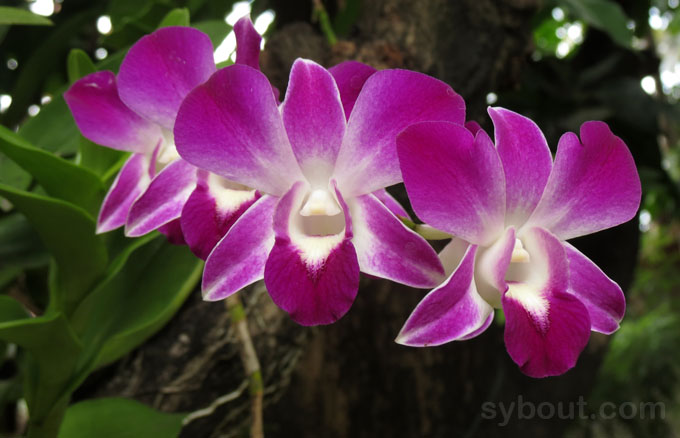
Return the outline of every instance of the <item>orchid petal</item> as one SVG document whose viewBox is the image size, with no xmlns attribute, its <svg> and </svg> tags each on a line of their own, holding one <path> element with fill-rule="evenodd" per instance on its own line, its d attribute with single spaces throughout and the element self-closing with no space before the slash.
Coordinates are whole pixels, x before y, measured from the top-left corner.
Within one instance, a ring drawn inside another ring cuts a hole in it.
<svg viewBox="0 0 680 438">
<path fill-rule="evenodd" d="M 349 201 L 354 237 L 352 241 L 358 257 L 360 270 L 367 274 L 415 287 L 434 287 L 444 279 L 444 271 L 435 251 L 422 237 L 407 227 L 396 217 L 375 196 L 368 194 Z"/>
<path fill-rule="evenodd" d="M 167 239 L 171 244 L 178 245 L 185 245 L 186 241 L 182 229 L 181 224 L 179 219 L 175 219 L 163 225 L 158 228 L 158 231 L 165 235 Z"/>
<path fill-rule="evenodd" d="M 346 118 L 349 119 L 352 110 L 366 80 L 378 70 L 368 65 L 355 61 L 345 61 L 327 69 L 333 76 L 339 90 L 343 108 Z"/>
<path fill-rule="evenodd" d="M 495 130 L 495 143 L 503 166 L 506 183 L 506 224 L 519 227 L 526 221 L 538 203 L 547 181 L 552 167 L 552 158 L 550 150 L 543 134 L 536 124 L 528 118 L 503 108 L 489 108 L 488 112 L 493 122 Z"/>
<path fill-rule="evenodd" d="M 640 180 L 631 154 L 624 142 L 613 134 L 604 122 L 585 122 L 581 128 L 581 142 L 574 133 L 567 133 L 560 139 L 554 167 L 542 198 L 530 220 L 531 225 L 544 227 L 563 240 L 593 233 L 625 222 L 634 217 L 640 204 L 641 194 Z"/>
<path fill-rule="evenodd" d="M 346 122 L 338 89 L 332 76 L 327 70 L 312 61 L 297 59 L 292 66 L 286 96 L 281 108 L 282 117 L 289 140 L 299 164 L 308 181 L 315 186 L 327 186 L 345 132 Z"/>
<path fill-rule="evenodd" d="M 256 191 L 233 187 L 226 180 L 218 181 L 222 178 L 204 171 L 199 171 L 199 178 L 196 187 L 183 207 L 181 215 L 181 224 L 185 239 L 191 250 L 200 258 L 205 261 L 214 247 L 236 221 L 260 196 Z"/>
<path fill-rule="evenodd" d="M 506 319 L 504 339 L 508 353 L 524 373 L 532 377 L 543 377 L 562 374 L 574 366 L 580 353 L 588 342 L 591 325 L 587 309 L 577 297 L 566 292 L 569 280 L 567 258 L 563 246 L 555 236 L 540 228 L 532 228 L 522 235 L 527 250 L 531 257 L 528 277 L 520 282 L 508 281 L 508 289 L 501 300 Z"/>
<path fill-rule="evenodd" d="M 449 121 L 462 124 L 465 116 L 465 107 L 463 99 L 449 86 L 443 82 L 423 74 L 404 70 L 383 70 L 375 73 L 366 80 L 350 116 L 346 134 L 336 162 L 336 168 L 334 174 L 340 188 L 345 196 L 359 196 L 402 181 L 395 145 L 397 134 L 409 125 L 420 121 L 439 120 Z"/>
<path fill-rule="evenodd" d="M 591 330 L 607 334 L 611 334 L 617 330 L 624 315 L 626 306 L 624 294 L 619 286 L 609 278 L 589 259 L 569 243 L 564 243 L 569 264 L 569 292 L 576 296 L 586 307 L 590 316 Z"/>
<path fill-rule="evenodd" d="M 387 190 L 383 189 L 379 189 L 372 193 L 377 199 L 381 202 L 395 215 L 402 218 L 411 219 L 409 214 L 404 208 Z"/>
<path fill-rule="evenodd" d="M 292 319 L 302 325 L 330 324 L 342 317 L 350 308 L 357 294 L 359 283 L 359 266 L 355 249 L 351 242 L 352 228 L 348 209 L 338 192 L 336 194 L 345 216 L 345 229 L 336 235 L 312 236 L 302 234 L 296 222 L 300 219 L 299 210 L 309 188 L 303 183 L 297 183 L 281 199 L 275 213 L 274 222 L 276 241 L 268 259 L 265 269 L 265 283 L 272 299 L 278 306 L 290 314 Z"/>
<path fill-rule="evenodd" d="M 404 345 L 415 346 L 436 346 L 455 340 L 459 340 L 479 333 L 481 328 L 488 325 L 489 316 L 493 313 L 493 308 L 478 295 L 473 277 L 474 269 L 474 262 L 477 246 L 469 245 L 462 260 L 457 268 L 442 285 L 431 291 L 415 308 L 397 337 L 396 342 Z"/>
<path fill-rule="evenodd" d="M 153 179 L 144 193 L 135 201 L 130 209 L 126 223 L 126 235 L 132 237 L 140 236 L 152 231 L 173 220 L 179 218 L 183 207 L 196 185 L 196 175 L 197 169 L 181 159 L 177 159 L 166 167 Z"/>
<path fill-rule="evenodd" d="M 276 196 L 283 195 L 294 182 L 304 178 L 288 140 L 278 108 L 267 79 L 262 73 L 248 66 L 236 64 L 219 70 L 209 80 L 192 91 L 184 101 L 179 111 L 175 127 L 175 140 L 178 152 L 184 159 L 198 167 L 220 175 L 228 179 Z"/>
<path fill-rule="evenodd" d="M 246 15 L 238 20 L 234 25 L 233 29 L 236 39 L 236 63 L 243 64 L 259 70 L 259 62 L 260 50 L 262 38 L 255 28 L 251 20 L 250 16 Z"/>
<path fill-rule="evenodd" d="M 97 233 L 104 233 L 124 225 L 130 208 L 134 202 L 147 188 L 151 180 L 150 169 L 151 164 L 148 156 L 144 154 L 133 154 L 127 160 L 119 172 L 104 200 L 98 217 L 97 226 Z"/>
<path fill-rule="evenodd" d="M 63 96 L 70 109 L 77 125 L 83 136 L 98 144 L 116 149 L 141 153 L 151 152 L 161 137 L 161 131 L 156 125 L 144 119 L 127 107 L 119 98 L 115 75 L 109 71 L 102 71 L 87 75 L 74 83 Z"/>
<path fill-rule="evenodd" d="M 482 333 L 490 326 L 494 319 L 495 315 L 493 307 L 487 318 L 478 329 L 473 331 L 466 335 L 459 338 L 459 340 L 468 340 L 474 338 L 478 336 Z"/>
<path fill-rule="evenodd" d="M 234 224 L 216 246 L 207 259 L 204 271 L 202 285 L 204 299 L 210 301 L 217 301 L 225 298 L 253 283 L 264 278 L 265 264 L 270 251 L 274 243 L 274 232 L 272 226 L 272 218 L 278 199 L 268 195 L 264 195 L 255 202 Z"/>
<path fill-rule="evenodd" d="M 397 147 L 406 189 L 416 214 L 428 224 L 475 244 L 489 245 L 503 232 L 504 210 L 505 206 L 503 173 L 500 160 L 488 136 L 480 130 L 476 138 L 462 126 L 447 122 L 422 122 L 408 127 L 397 137 Z"/>
<path fill-rule="evenodd" d="M 476 121 L 466 121 L 464 125 L 465 128 L 472 133 L 473 136 L 476 136 L 477 132 L 483 129 L 481 127 Z"/>
<path fill-rule="evenodd" d="M 177 112 L 183 99 L 193 88 L 207 80 L 216 69 L 214 61 L 212 44 L 208 36 L 201 31 L 188 27 L 165 27 L 143 37 L 131 47 L 121 65 L 118 80 L 120 97 L 125 104 L 139 114 L 167 129 L 172 129 Z"/>
</svg>

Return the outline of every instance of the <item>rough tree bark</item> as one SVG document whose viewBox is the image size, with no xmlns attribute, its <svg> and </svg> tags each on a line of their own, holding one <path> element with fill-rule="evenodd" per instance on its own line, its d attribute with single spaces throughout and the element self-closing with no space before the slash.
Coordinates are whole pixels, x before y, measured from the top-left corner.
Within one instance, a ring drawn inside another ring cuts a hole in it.
<svg viewBox="0 0 680 438">
<path fill-rule="evenodd" d="M 356 302 L 348 314 L 335 325 L 315 328 L 296 327 L 269 299 L 261 283 L 242 291 L 250 329 L 262 366 L 265 386 L 265 432 L 268 437 L 462 437 L 514 435 L 541 436 L 558 433 L 570 424 L 564 420 L 519 422 L 516 417 L 501 430 L 497 427 L 502 418 L 483 420 L 480 407 L 484 401 L 511 403 L 521 395 L 525 401 L 576 401 L 589 393 L 606 340 L 594 335 L 576 369 L 560 377 L 536 381 L 522 375 L 504 350 L 502 327 L 495 325 L 477 339 L 428 349 L 405 348 L 392 342 L 406 318 L 426 291 L 414 290 L 385 281 L 363 278 Z M 350 40 L 341 42 L 332 51 L 312 26 L 295 20 L 308 18 L 306 1 L 280 1 L 279 27 L 269 41 L 263 59 L 263 69 L 279 89 L 284 90 L 289 68 L 296 57 L 311 58 L 328 66 L 345 59 L 357 59 L 379 68 L 398 67 L 426 72 L 449 83 L 467 100 L 469 119 L 477 119 L 487 128 L 485 94 L 514 87 L 530 48 L 530 22 L 539 0 L 375 0 L 363 2 L 363 12 Z M 164 330 L 121 362 L 95 374 L 76 397 L 115 395 L 132 397 L 166 411 L 192 411 L 209 406 L 215 399 L 233 392 L 233 400 L 215 408 L 211 415 L 195 419 L 183 430 L 182 437 L 220 437 L 247 436 L 249 425 L 249 401 L 239 352 L 224 304 L 202 302 L 198 290 Z M 630 284 L 637 249 L 634 223 L 577 243 L 625 288 Z M 403 190 L 398 188 L 394 193 L 405 200 Z M 300 15 L 291 12 L 299 5 Z"/>
</svg>

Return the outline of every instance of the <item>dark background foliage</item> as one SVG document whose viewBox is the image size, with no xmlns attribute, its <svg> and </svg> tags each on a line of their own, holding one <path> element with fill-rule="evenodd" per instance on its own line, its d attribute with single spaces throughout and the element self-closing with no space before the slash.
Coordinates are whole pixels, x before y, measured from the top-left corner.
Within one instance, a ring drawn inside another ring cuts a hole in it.
<svg viewBox="0 0 680 438">
<path fill-rule="evenodd" d="M 380 68 L 406 68 L 428 73 L 451 84 L 468 102 L 468 118 L 491 130 L 485 106 L 498 105 L 523 113 L 538 122 L 553 149 L 562 133 L 577 130 L 584 120 L 605 120 L 632 150 L 642 178 L 644 195 L 640 217 L 620 226 L 574 242 L 627 291 L 628 311 L 620 330 L 611 337 L 594 334 L 575 368 L 561 377 L 535 380 L 522 375 L 504 350 L 502 314 L 488 331 L 474 340 L 425 349 L 409 349 L 392 342 L 407 315 L 425 293 L 366 277 L 350 314 L 332 326 L 310 329 L 296 326 L 272 304 L 260 284 L 243 292 L 250 329 L 263 369 L 265 388 L 265 433 L 273 437 L 447 437 L 456 436 L 673 437 L 679 433 L 680 296 L 680 107 L 680 14 L 675 0 L 423 0 L 327 0 L 324 4 L 338 42 L 331 45 L 328 32 L 310 0 L 256 0 L 251 4 L 253 20 L 266 10 L 276 17 L 269 29 L 261 67 L 281 91 L 285 90 L 288 69 L 296 57 L 307 57 L 328 66 L 352 58 Z M 192 24 L 208 32 L 217 47 L 231 30 L 223 19 L 232 11 L 233 1 L 201 0 L 66 0 L 54 3 L 53 26 L 0 26 L 0 95 L 11 96 L 11 105 L 2 105 L 0 123 L 42 148 L 75 161 L 82 142 L 60 95 L 68 85 L 66 58 L 76 47 L 101 60 L 98 68 L 116 70 L 127 48 L 179 6 L 188 9 Z M 248 436 L 249 400 L 228 313 L 221 303 L 203 303 L 196 289 L 169 324 L 134 352 L 91 375 L 74 395 L 74 402 L 103 396 L 125 396 L 166 412 L 192 412 L 210 405 L 216 398 L 236 391 L 234 400 L 216 407 L 214 412 L 189 423 L 181 433 L 187 437 Z M 0 289 L 37 310 L 46 308 L 48 254 L 26 221 L 5 203 L 0 218 Z M 587 402 L 587 418 L 523 418 L 517 411 L 506 423 L 498 410 L 494 420 L 483 414 L 483 403 L 516 407 L 520 400 L 537 404 Z M 1 432 L 11 437 L 17 427 L 17 400 L 21 395 L 15 358 L 10 347 L 0 371 L 0 398 L 4 415 Z M 664 418 L 601 418 L 598 408 L 608 402 L 616 404 L 664 402 Z M 41 192 L 41 185 L 0 153 L 0 183 Z M 113 32 L 102 34 L 95 25 L 102 14 L 110 17 Z M 1 5 L 28 7 L 26 0 L 14 0 Z M 402 186 L 392 192 L 406 202 Z"/>
</svg>

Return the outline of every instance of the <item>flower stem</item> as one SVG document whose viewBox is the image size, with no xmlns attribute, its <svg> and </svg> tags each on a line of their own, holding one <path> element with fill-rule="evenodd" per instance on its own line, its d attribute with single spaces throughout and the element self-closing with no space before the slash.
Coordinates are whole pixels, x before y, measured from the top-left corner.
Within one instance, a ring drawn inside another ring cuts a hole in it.
<svg viewBox="0 0 680 438">
<path fill-rule="evenodd" d="M 332 46 L 337 43 L 337 38 L 334 31 L 328 14 L 321 0 L 313 0 L 313 16 L 315 20 L 318 19 L 320 27 L 328 42 Z"/>
<path fill-rule="evenodd" d="M 242 303 L 238 294 L 230 295 L 226 300 L 226 304 L 230 312 L 231 318 L 231 324 L 235 331 L 240 344 L 241 352 L 241 357 L 247 377 L 248 375 L 251 400 L 251 413 L 252 417 L 251 430 L 251 438 L 264 438 L 262 409 L 263 411 L 263 399 L 264 389 L 261 371 L 258 357 L 252 342 L 247 323 L 245 311 Z"/>
</svg>

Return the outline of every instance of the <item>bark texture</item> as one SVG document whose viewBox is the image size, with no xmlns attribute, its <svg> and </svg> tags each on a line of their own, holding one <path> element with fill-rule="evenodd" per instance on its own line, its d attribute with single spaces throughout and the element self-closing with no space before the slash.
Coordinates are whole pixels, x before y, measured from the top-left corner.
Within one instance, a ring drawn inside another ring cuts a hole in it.
<svg viewBox="0 0 680 438">
<path fill-rule="evenodd" d="M 607 339 L 593 336 L 577 367 L 562 377 L 538 380 L 523 376 L 504 350 L 502 327 L 495 324 L 477 339 L 433 348 L 413 349 L 392 342 L 406 318 L 426 292 L 363 277 L 357 300 L 348 314 L 334 325 L 309 329 L 294 325 L 271 301 L 260 283 L 242 293 L 251 333 L 262 367 L 265 389 L 265 435 L 269 437 L 409 437 L 546 436 L 562 432 L 570 423 L 563 420 L 520 421 L 516 414 L 503 429 L 498 427 L 504 418 L 484 419 L 481 407 L 484 402 L 511 404 L 519 400 L 539 402 L 575 401 L 589 393 Z M 363 12 L 350 38 L 330 49 L 312 25 L 296 20 L 307 18 L 308 2 L 288 1 L 273 8 L 284 7 L 277 29 L 268 42 L 262 61 L 263 70 L 283 93 L 290 66 L 296 57 L 307 57 L 328 65 L 347 59 L 357 59 L 379 68 L 398 67 L 426 72 L 451 84 L 467 100 L 469 119 L 478 119 L 487 128 L 485 94 L 515 87 L 530 48 L 530 22 L 539 0 L 383 0 L 363 1 Z M 166 411 L 194 411 L 208 406 L 217 398 L 233 392 L 233 400 L 215 408 L 213 414 L 193 420 L 183 431 L 182 437 L 231 437 L 248 435 L 250 406 L 239 352 L 224 304 L 202 302 L 198 290 L 164 330 L 121 362 L 95 374 L 77 396 L 120 395 L 135 398 Z M 630 285 L 637 249 L 635 224 L 630 224 L 576 243 L 625 288 Z M 402 187 L 393 192 L 405 201 Z M 297 4 L 301 17 L 294 13 Z"/>
</svg>

